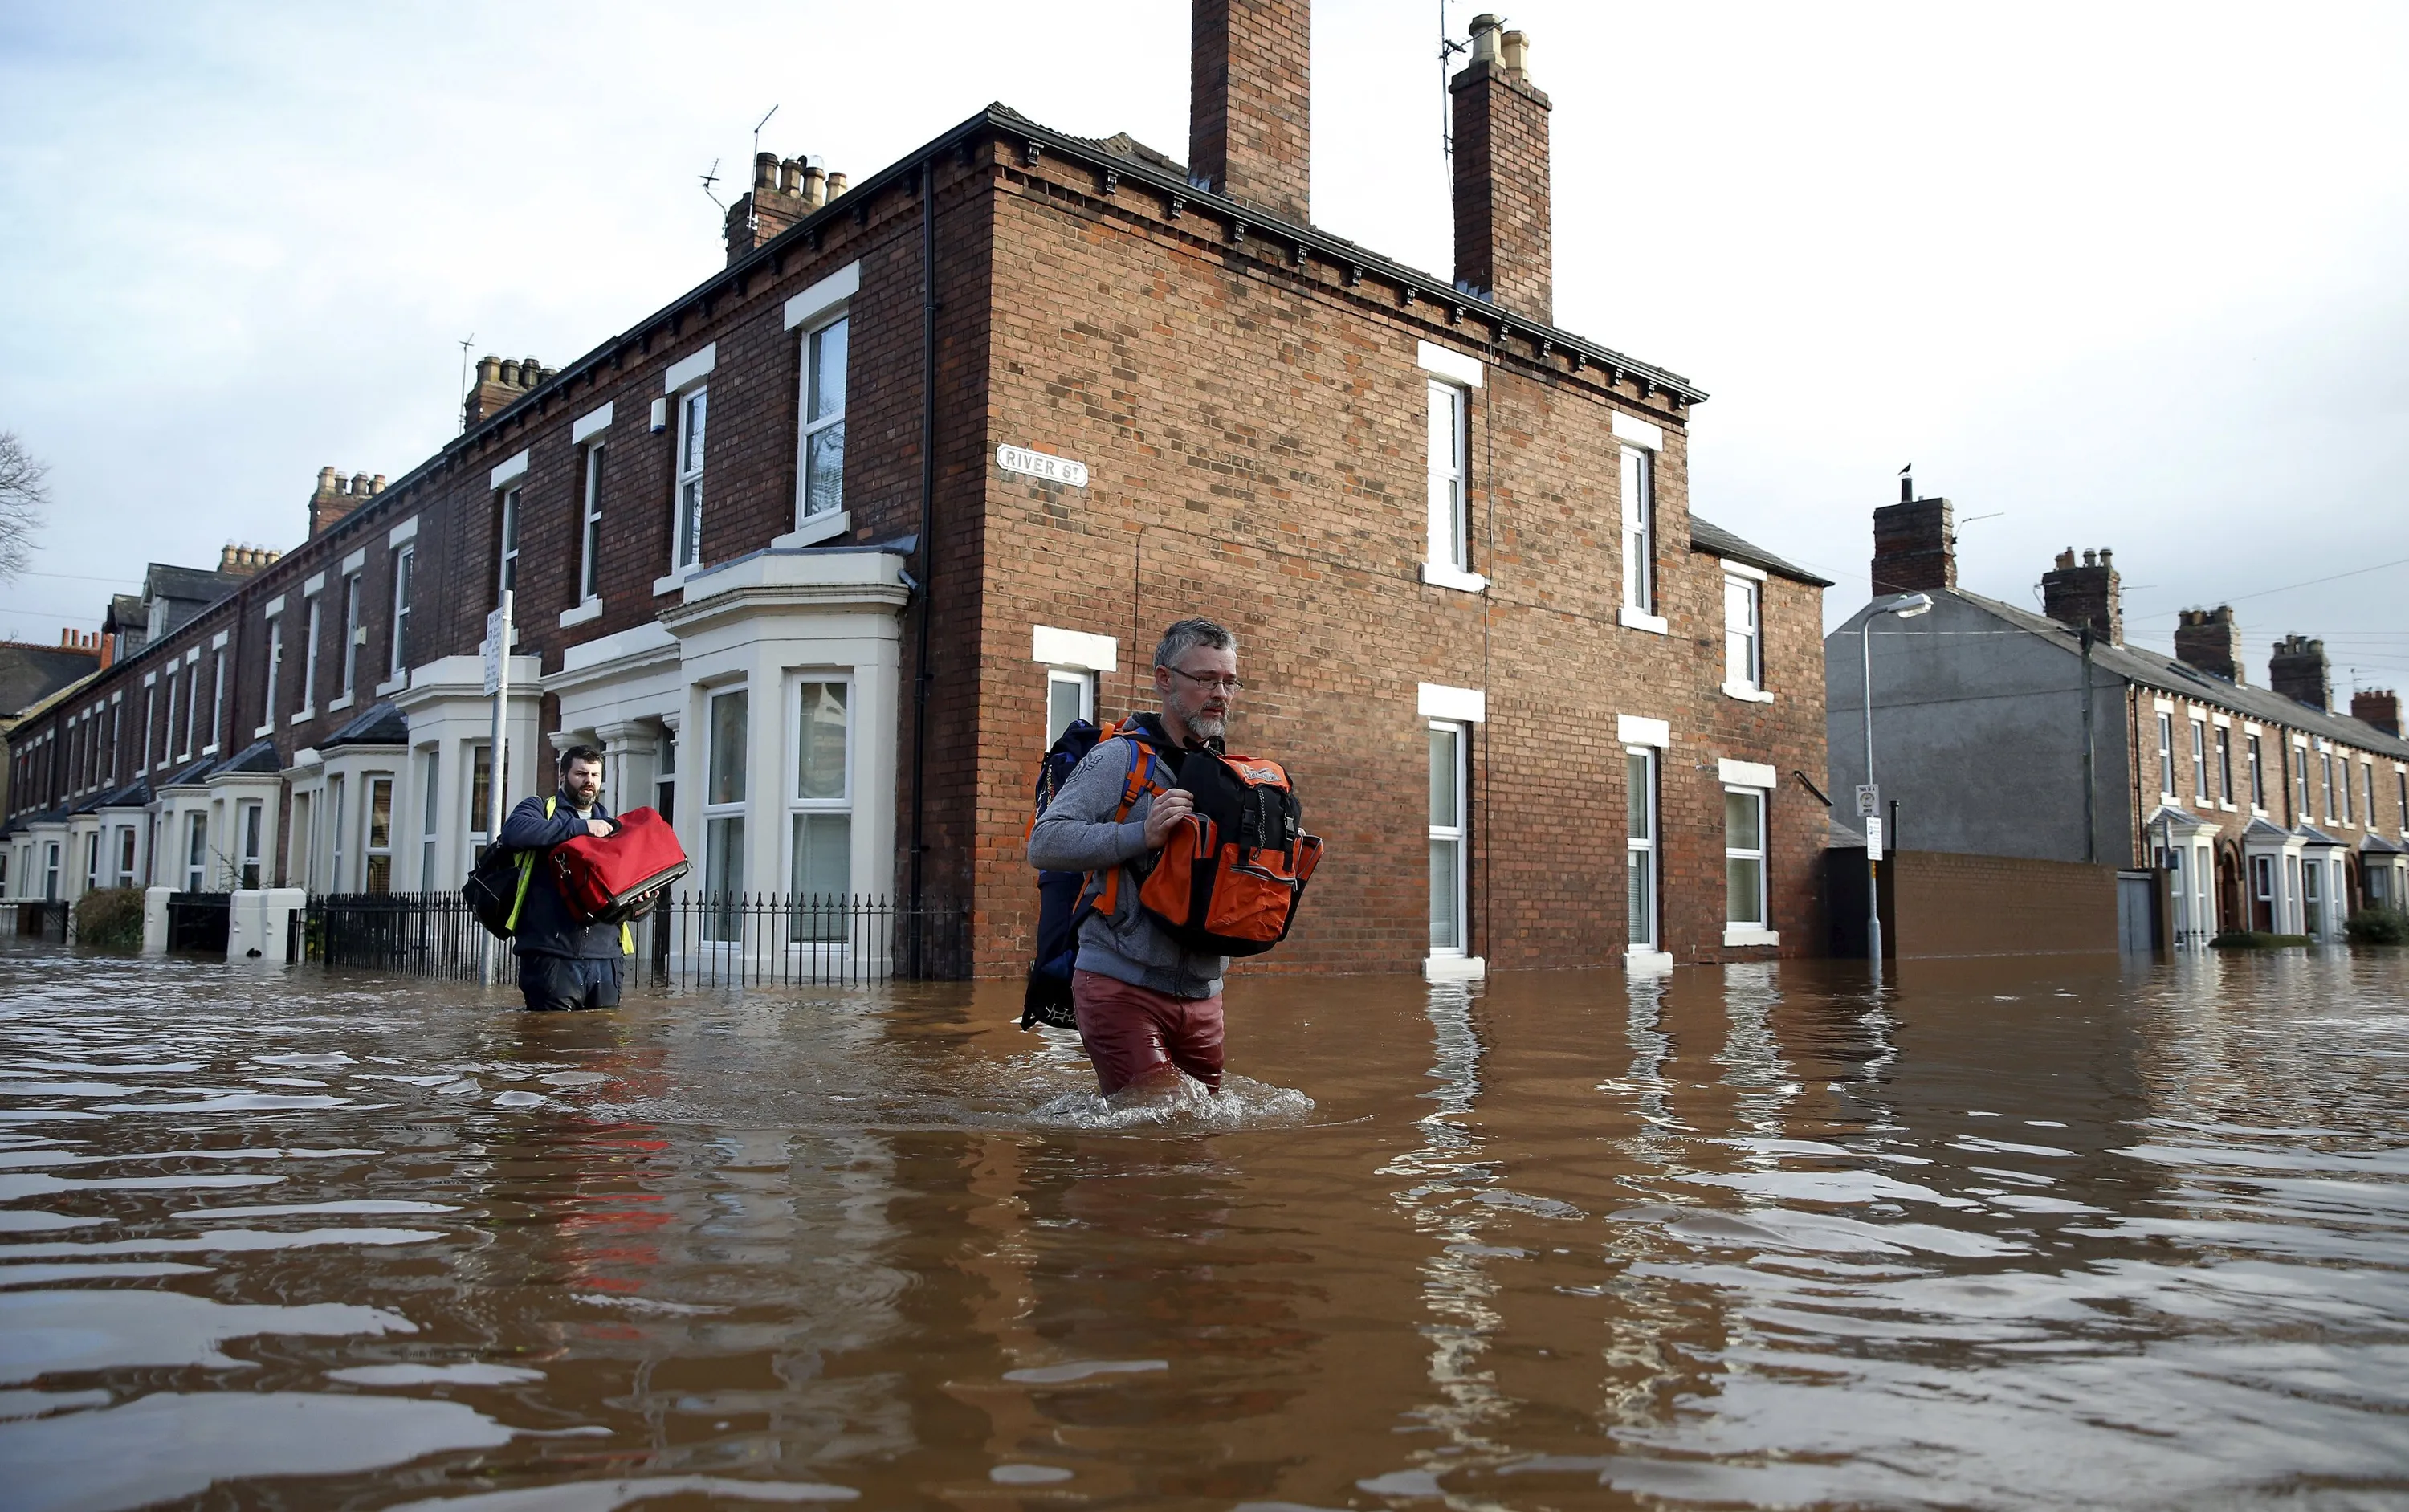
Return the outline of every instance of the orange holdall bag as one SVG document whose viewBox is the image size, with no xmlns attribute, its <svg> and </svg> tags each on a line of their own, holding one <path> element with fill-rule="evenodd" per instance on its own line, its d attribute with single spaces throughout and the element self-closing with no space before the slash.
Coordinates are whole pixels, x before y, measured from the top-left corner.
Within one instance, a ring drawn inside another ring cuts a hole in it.
<svg viewBox="0 0 2409 1512">
<path fill-rule="evenodd" d="M 1231 957 L 1253 956 L 1270 950 L 1288 936 L 1305 886 L 1322 854 L 1323 842 L 1303 830 L 1301 806 L 1285 769 L 1271 761 L 1197 748 L 1185 755 L 1177 785 L 1190 794 L 1195 809 L 1174 828 L 1140 892 L 1140 904 L 1188 950 Z"/>
</svg>

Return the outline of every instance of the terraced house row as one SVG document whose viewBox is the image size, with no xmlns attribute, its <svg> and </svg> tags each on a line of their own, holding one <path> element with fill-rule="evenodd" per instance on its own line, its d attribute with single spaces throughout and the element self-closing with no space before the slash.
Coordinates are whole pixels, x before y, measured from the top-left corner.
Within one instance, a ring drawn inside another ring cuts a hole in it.
<svg viewBox="0 0 2409 1512">
<path fill-rule="evenodd" d="M 1278 969 L 1427 970 L 1738 958 L 1817 948 L 1816 864 L 1825 835 L 1820 579 L 1693 515 L 1686 479 L 1693 382 L 1554 324 L 1547 95 L 1534 84 L 1525 39 L 1481 17 L 1454 86 L 1456 268 L 1438 278 L 1315 228 L 1309 213 L 1308 8 L 1303 0 L 1196 0 L 1189 162 L 1125 138 L 1075 139 L 995 106 L 858 182 L 765 155 L 726 224 L 727 266 L 571 362 L 485 361 L 459 439 L 394 481 L 322 472 L 302 543 L 228 564 L 238 578 L 20 729 L 7 839 L 17 897 L 130 880 L 210 889 L 279 880 L 322 892 L 454 887 L 492 821 L 483 622 L 505 588 L 514 596 L 508 788 L 540 791 L 568 742 L 600 745 L 614 802 L 669 813 L 711 887 L 765 893 L 888 894 L 968 911 L 979 972 L 1025 966 L 1035 899 L 1022 847 L 1035 759 L 1067 720 L 1145 706 L 1160 627 L 1199 612 L 1237 629 L 1245 684 L 1231 744 L 1290 764 L 1329 856 Z"/>
</svg>

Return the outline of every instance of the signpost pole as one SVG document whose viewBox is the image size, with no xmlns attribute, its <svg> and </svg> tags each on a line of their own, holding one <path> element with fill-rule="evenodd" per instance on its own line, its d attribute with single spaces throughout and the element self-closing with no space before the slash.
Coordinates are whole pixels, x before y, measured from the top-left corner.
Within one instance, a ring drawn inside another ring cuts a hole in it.
<svg viewBox="0 0 2409 1512">
<path fill-rule="evenodd" d="M 484 651 L 484 686 L 493 700 L 490 770 L 485 819 L 488 844 L 498 843 L 502 823 L 507 814 L 507 707 L 510 689 L 510 646 L 514 592 L 508 587 L 502 591 L 499 608 L 489 615 Z M 487 938 L 482 960 L 481 981 L 489 986 L 500 973 L 502 942 Z"/>
</svg>

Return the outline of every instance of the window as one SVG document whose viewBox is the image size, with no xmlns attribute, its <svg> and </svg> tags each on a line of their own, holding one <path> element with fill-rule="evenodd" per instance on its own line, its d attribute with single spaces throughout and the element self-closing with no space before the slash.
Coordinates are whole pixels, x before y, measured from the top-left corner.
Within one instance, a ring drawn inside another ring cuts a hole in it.
<svg viewBox="0 0 2409 1512">
<path fill-rule="evenodd" d="M 258 889 L 262 885 L 262 866 L 264 811 L 262 802 L 254 800 L 242 803 L 239 808 L 240 865 L 239 885 L 243 889 Z M 126 849 L 130 866 L 132 834 L 128 830 Z"/>
<path fill-rule="evenodd" d="M 744 814 L 748 757 L 749 694 L 742 687 L 714 693 L 709 701 L 707 764 L 705 797 L 705 888 L 726 900 L 742 893 L 744 882 Z M 739 940 L 740 919 L 731 906 L 716 910 L 707 923 L 707 939 Z"/>
<path fill-rule="evenodd" d="M 205 889 L 208 852 L 208 817 L 206 812 L 195 812 L 187 814 L 187 828 L 184 874 L 184 891 L 198 892 Z"/>
<path fill-rule="evenodd" d="M 2194 770 L 2194 799 L 2204 803 L 2210 799 L 2210 775 L 2207 758 L 2206 725 L 2201 719 L 2194 718 L 2189 721 L 2191 748 L 2190 753 Z"/>
<path fill-rule="evenodd" d="M 605 447 L 599 443 L 584 449 L 581 488 L 582 525 L 580 537 L 579 590 L 581 602 L 599 598 L 602 514 L 602 473 Z"/>
<path fill-rule="evenodd" d="M 1621 497 L 1623 564 L 1623 607 L 1643 613 L 1653 612 L 1653 510 L 1651 454 L 1637 448 L 1624 447 L 1621 455 Z"/>
<path fill-rule="evenodd" d="M 422 826 L 420 884 L 421 890 L 430 892 L 440 890 L 437 876 L 437 848 L 440 833 L 440 809 L 439 793 L 440 759 L 438 751 L 431 749 L 420 754 L 419 760 L 422 800 Z"/>
<path fill-rule="evenodd" d="M 178 681 L 171 668 L 163 679 L 166 694 L 165 722 L 162 736 L 159 766 L 163 768 L 172 763 L 174 757 Z"/>
<path fill-rule="evenodd" d="M 504 490 L 500 501 L 498 526 L 498 554 L 497 593 L 514 590 L 519 554 L 521 488 L 512 486 Z"/>
<path fill-rule="evenodd" d="M 2345 754 L 2341 759 L 2336 788 L 2338 806 L 2335 811 L 2341 823 L 2345 826 L 2352 825 L 2352 787 L 2348 767 L 2348 758 Z"/>
<path fill-rule="evenodd" d="M 2160 760 L 2161 795 L 2171 799 L 2177 794 L 2171 714 L 2161 711 L 2157 715 L 2158 742 Z"/>
<path fill-rule="evenodd" d="M 329 891 L 339 893 L 346 890 L 347 879 L 345 871 L 346 818 L 344 799 L 345 778 L 338 775 L 328 779 L 326 789 L 331 839 L 330 858 Z"/>
<path fill-rule="evenodd" d="M 144 689 L 144 713 L 142 743 L 140 756 L 136 765 L 137 772 L 151 764 L 151 754 L 154 748 L 154 727 L 158 689 L 151 680 L 147 679 Z M 273 673 L 271 661 L 270 680 L 272 684 Z"/>
<path fill-rule="evenodd" d="M 2276 912 L 2274 858 L 2270 856 L 2260 855 L 2250 857 L 2254 913 L 2251 928 L 2271 931 L 2280 929 L 2280 921 Z"/>
<path fill-rule="evenodd" d="M 1432 564 L 1470 571 L 1468 513 L 1465 463 L 1467 449 L 1467 390 L 1435 380 L 1428 382 L 1428 559 Z"/>
<path fill-rule="evenodd" d="M 2379 827 L 2374 770 L 2372 764 L 2362 762 L 2365 827 L 2373 832 Z"/>
<path fill-rule="evenodd" d="M 130 826 L 120 827 L 115 885 L 120 887 L 131 886 L 135 883 L 137 839 L 137 828 Z"/>
<path fill-rule="evenodd" d="M 2303 931 L 2314 940 L 2324 935 L 2324 902 L 2320 882 L 2323 866 L 2321 862 L 2310 861 L 2301 867 L 2300 878 L 2303 918 Z"/>
<path fill-rule="evenodd" d="M 393 554 L 393 596 L 388 678 L 398 679 L 408 671 L 409 622 L 411 611 L 415 550 L 413 542 L 403 545 Z"/>
<path fill-rule="evenodd" d="M 1634 950 L 1652 950 L 1657 947 L 1656 806 L 1656 753 L 1647 748 L 1629 748 L 1626 753 L 1627 792 L 1626 891 L 1629 946 Z"/>
<path fill-rule="evenodd" d="M 1050 745 L 1075 721 L 1094 719 L 1095 677 L 1093 672 L 1060 669 L 1048 670 L 1046 742 Z"/>
<path fill-rule="evenodd" d="M 1765 810 L 1767 794 L 1758 789 L 1727 788 L 1724 794 L 1726 881 L 1726 924 L 1750 928 L 1766 929 L 1767 911 Z"/>
<path fill-rule="evenodd" d="M 343 577 L 343 606 L 340 698 L 347 704 L 354 696 L 359 645 L 365 641 L 365 627 L 362 622 L 362 574 L 353 571 Z"/>
<path fill-rule="evenodd" d="M 115 785 L 120 782 L 122 770 L 122 744 L 123 703 L 117 700 L 120 696 L 113 696 L 111 704 L 107 765 L 107 773 L 110 785 Z M 2373 769 L 2369 768 L 2370 793 L 2373 793 Z M 2372 795 L 2369 807 L 2372 814 L 2373 808 Z"/>
<path fill-rule="evenodd" d="M 801 502 L 798 520 L 842 510 L 845 429 L 844 413 L 849 320 L 842 317 L 808 334 L 802 346 L 802 414 L 800 466 Z"/>
<path fill-rule="evenodd" d="M 2396 770 L 2396 813 L 2399 818 L 2398 828 L 2404 836 L 2409 836 L 2409 773 Z"/>
<path fill-rule="evenodd" d="M 214 751 L 226 737 L 224 723 L 227 662 L 226 653 L 222 649 L 213 654 L 213 688 L 211 718 L 208 732 L 207 749 Z"/>
<path fill-rule="evenodd" d="M 199 671 L 197 659 L 189 662 L 186 680 L 185 717 L 181 749 L 181 756 L 188 758 L 195 753 L 197 715 Z"/>
<path fill-rule="evenodd" d="M 491 745 L 479 742 L 470 747 L 470 776 L 468 814 L 468 828 L 473 850 L 483 845 L 492 832 L 487 827 L 492 816 L 489 813 L 492 783 Z"/>
<path fill-rule="evenodd" d="M 282 648 L 282 617 L 280 613 L 267 616 L 267 638 L 268 641 L 264 693 L 264 726 L 271 731 L 279 716 L 278 687 Z M 146 704 L 145 743 L 147 749 L 149 742 L 149 712 Z"/>
<path fill-rule="evenodd" d="M 1466 822 L 1468 773 L 1466 726 L 1436 721 L 1428 727 L 1429 766 L 1429 859 L 1430 949 L 1434 955 L 1464 955 L 1467 951 L 1468 860 Z"/>
<path fill-rule="evenodd" d="M 316 676 L 318 669 L 321 623 L 321 610 L 319 595 L 311 594 L 305 598 L 307 610 L 305 633 L 306 639 L 300 710 L 296 718 L 308 718 L 314 711 L 317 687 Z"/>
<path fill-rule="evenodd" d="M 47 842 L 44 847 L 44 900 L 55 901 L 59 899 L 61 866 L 61 844 L 57 842 Z"/>
<path fill-rule="evenodd" d="M 2335 816 L 2335 789 L 2332 756 L 2330 752 L 2320 752 L 2320 760 L 2325 817 L 2330 821 Z"/>
<path fill-rule="evenodd" d="M 99 882 L 99 870 L 102 841 L 101 835 L 96 831 L 87 836 L 85 890 L 89 891 L 97 888 Z"/>
<path fill-rule="evenodd" d="M 2234 786 L 2231 756 L 2231 733 L 2229 727 L 2219 727 L 2216 732 L 2217 798 L 2224 806 L 2232 807 L 2234 800 Z"/>
<path fill-rule="evenodd" d="M 790 797 L 791 830 L 790 886 L 797 901 L 840 902 L 850 895 L 849 685 L 844 682 L 813 680 L 800 684 L 794 786 Z M 845 939 L 846 921 L 843 914 L 814 909 L 808 916 L 800 908 L 790 921 L 790 939 L 797 942 Z"/>
<path fill-rule="evenodd" d="M 674 799 L 678 740 L 676 730 L 664 729 L 661 739 L 655 780 L 656 811 L 673 825 L 676 812 Z"/>
<path fill-rule="evenodd" d="M 1724 580 L 1724 614 L 1725 687 L 1756 690 L 1761 683 L 1760 583 L 1750 579 L 1727 575 Z"/>
<path fill-rule="evenodd" d="M 2312 816 L 2310 776 L 2307 746 L 2297 743 L 2293 748 L 2294 764 L 2297 776 L 2297 799 L 2295 823 L 2306 824 Z"/>
<path fill-rule="evenodd" d="M 676 511 L 673 569 L 682 572 L 700 565 L 707 397 L 707 388 L 698 388 L 683 396 L 678 402 L 676 466 Z"/>
<path fill-rule="evenodd" d="M 394 779 L 389 775 L 371 775 L 368 780 L 365 823 L 365 892 L 384 893 L 391 891 L 392 874 L 392 816 Z"/>
</svg>

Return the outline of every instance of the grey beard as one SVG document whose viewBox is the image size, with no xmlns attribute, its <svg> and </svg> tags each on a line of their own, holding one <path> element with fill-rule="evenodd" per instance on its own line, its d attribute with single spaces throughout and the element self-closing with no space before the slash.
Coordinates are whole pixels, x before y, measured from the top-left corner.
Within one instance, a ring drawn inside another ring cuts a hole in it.
<svg viewBox="0 0 2409 1512">
<path fill-rule="evenodd" d="M 1191 733 L 1201 740 L 1224 738 L 1225 734 L 1226 719 L 1206 713 L 1200 713 L 1190 718 L 1186 722 Z"/>
</svg>

